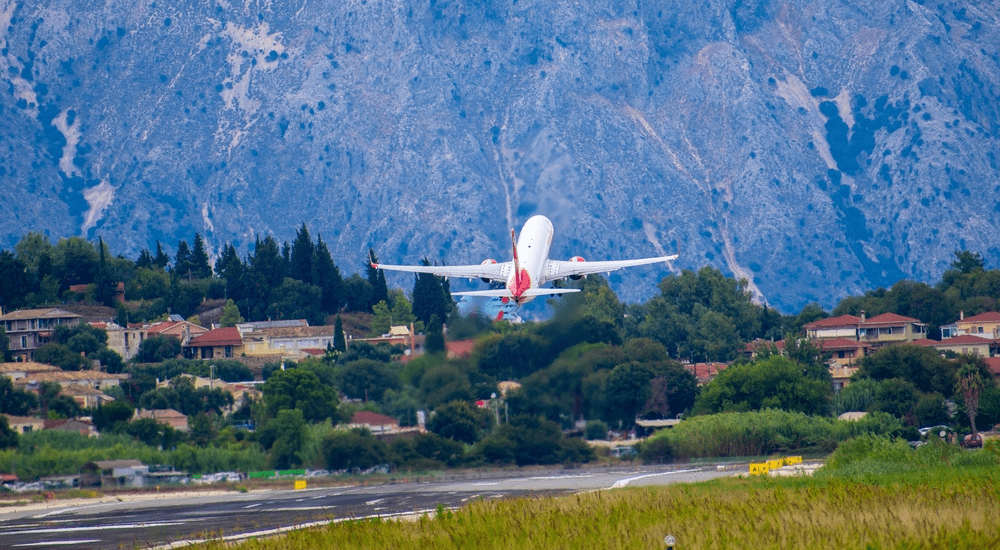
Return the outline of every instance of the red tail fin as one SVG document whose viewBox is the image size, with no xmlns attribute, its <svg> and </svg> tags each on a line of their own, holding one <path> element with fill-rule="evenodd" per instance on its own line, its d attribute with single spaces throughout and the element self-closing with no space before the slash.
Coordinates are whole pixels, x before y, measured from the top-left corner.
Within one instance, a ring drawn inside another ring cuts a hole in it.
<svg viewBox="0 0 1000 550">
<path fill-rule="evenodd" d="M 511 235 L 513 254 L 514 273 L 515 281 L 515 288 L 520 288 L 521 271 L 520 269 L 517 248 L 516 238 L 515 231 L 512 227 L 511 231 Z"/>
</svg>

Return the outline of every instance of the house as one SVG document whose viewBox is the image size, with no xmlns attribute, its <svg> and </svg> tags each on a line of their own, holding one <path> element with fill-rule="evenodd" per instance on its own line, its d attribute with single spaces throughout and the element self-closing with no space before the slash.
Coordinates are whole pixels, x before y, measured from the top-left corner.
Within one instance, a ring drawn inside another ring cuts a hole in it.
<svg viewBox="0 0 1000 550">
<path fill-rule="evenodd" d="M 982 357 L 992 357 L 991 348 L 995 345 L 995 340 L 991 338 L 986 338 L 970 334 L 962 334 L 937 341 L 929 340 L 924 343 L 921 341 L 925 346 L 934 348 L 942 353 L 950 351 L 959 354 L 967 354 L 976 355 Z"/>
<path fill-rule="evenodd" d="M 244 351 L 242 336 L 236 327 L 226 327 L 211 330 L 190 339 L 189 343 L 184 346 L 184 353 L 185 357 L 200 359 L 229 358 L 242 355 Z"/>
<path fill-rule="evenodd" d="M 727 363 L 712 362 L 707 363 L 697 363 L 684 365 L 688 370 L 694 374 L 697 382 L 697 386 L 702 386 L 706 384 L 716 377 L 719 373 L 728 367 Z"/>
<path fill-rule="evenodd" d="M 44 421 L 41 419 L 29 417 L 25 417 L 10 415 L 1 415 L 6 416 L 9 428 L 20 434 L 36 431 L 44 429 Z"/>
<path fill-rule="evenodd" d="M 990 357 L 984 359 L 993 377 L 994 381 L 1000 382 L 1000 357 Z"/>
<path fill-rule="evenodd" d="M 170 320 L 156 323 L 146 327 L 146 337 L 159 336 L 170 336 L 176 338 L 180 341 L 182 346 L 186 346 L 190 341 L 193 338 L 208 332 L 210 329 L 182 320 Z"/>
<path fill-rule="evenodd" d="M 152 410 L 138 409 L 134 415 L 133 420 L 146 419 L 151 419 L 159 423 L 165 424 L 170 426 L 176 430 L 186 432 L 189 430 L 188 417 L 182 413 L 173 409 L 160 409 Z"/>
<path fill-rule="evenodd" d="M 834 339 L 817 340 L 814 343 L 822 352 L 829 355 L 829 363 L 831 368 L 842 367 L 847 367 L 855 365 L 866 355 L 869 348 L 867 344 L 855 340 L 844 338 L 832 338 Z"/>
<path fill-rule="evenodd" d="M 107 347 L 116 352 L 122 357 L 124 361 L 128 361 L 135 357 L 142 341 L 146 336 L 148 328 L 136 326 L 123 327 L 113 322 L 91 322 L 90 325 L 96 328 L 104 329 L 108 334 Z"/>
<path fill-rule="evenodd" d="M 81 316 L 58 308 L 42 308 L 38 309 L 18 310 L 0 316 L 0 322 L 2 322 L 9 340 L 9 348 L 12 354 L 24 361 L 33 361 L 35 350 L 51 341 L 54 329 L 60 325 L 72 326 L 80 323 Z"/>
<path fill-rule="evenodd" d="M 891 313 L 885 313 L 866 319 L 863 311 L 859 323 L 857 340 L 869 343 L 875 349 L 896 343 L 909 343 L 919 339 L 926 338 L 927 330 L 927 325 L 914 318 L 907 317 Z"/>
<path fill-rule="evenodd" d="M 445 343 L 448 359 L 465 359 L 471 357 L 476 341 L 475 339 L 468 339 L 464 340 L 448 341 Z"/>
<path fill-rule="evenodd" d="M 851 377 L 860 369 L 856 366 L 838 366 L 831 366 L 829 370 L 832 380 L 833 389 L 838 392 L 848 385 L 850 384 Z"/>
<path fill-rule="evenodd" d="M 129 374 L 112 374 L 94 370 L 86 370 L 82 371 L 57 371 L 36 373 L 14 381 L 15 387 L 35 390 L 43 382 L 53 382 L 65 387 L 72 385 L 80 385 L 90 387 L 99 390 L 119 386 L 122 381 L 129 378 Z"/>
<path fill-rule="evenodd" d="M 748 342 L 741 353 L 745 357 L 752 359 L 756 358 L 760 352 L 765 349 L 775 350 L 779 353 L 783 353 L 785 346 L 784 341 L 780 340 L 776 342 L 769 340 L 758 338 L 750 342 Z"/>
<path fill-rule="evenodd" d="M 97 437 L 99 434 L 96 428 L 92 422 L 84 420 L 70 419 L 45 419 L 43 429 L 48 430 L 68 431 L 78 433 L 90 437 Z"/>
<path fill-rule="evenodd" d="M 965 318 L 964 312 L 960 312 L 960 319 L 953 324 L 941 326 L 942 340 L 964 335 L 971 335 L 991 339 L 1000 339 L 1000 312 L 987 312 Z"/>
<path fill-rule="evenodd" d="M 70 384 L 62 387 L 59 395 L 65 395 L 72 398 L 83 408 L 94 408 L 98 406 L 112 402 L 114 398 L 97 389 L 84 385 L 74 384 Z"/>
<path fill-rule="evenodd" d="M 145 477 L 149 472 L 149 468 L 138 460 L 110 460 L 106 461 L 95 461 L 84 464 L 80 469 L 80 487 L 140 487 L 144 485 Z"/>
<path fill-rule="evenodd" d="M 57 367 L 41 363 L 30 361 L 23 362 L 0 363 L 0 376 L 7 376 L 13 381 L 38 373 L 62 371 Z"/>
<path fill-rule="evenodd" d="M 858 340 L 858 329 L 862 318 L 856 317 L 852 315 L 843 315 L 836 317 L 821 319 L 804 325 L 803 328 L 806 332 L 806 337 L 811 340 L 817 340 L 841 338 L 854 340 Z"/>
<path fill-rule="evenodd" d="M 384 415 L 368 411 L 359 411 L 353 415 L 348 426 L 349 429 L 359 427 L 366 428 L 374 434 L 386 433 L 400 430 L 399 422 L 394 418 Z"/>
</svg>

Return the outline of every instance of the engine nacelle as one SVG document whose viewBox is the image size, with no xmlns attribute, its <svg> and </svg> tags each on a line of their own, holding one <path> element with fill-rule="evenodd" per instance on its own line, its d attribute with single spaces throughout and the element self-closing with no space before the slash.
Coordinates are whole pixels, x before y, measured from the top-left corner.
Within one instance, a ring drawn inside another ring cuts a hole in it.
<svg viewBox="0 0 1000 550">
<path fill-rule="evenodd" d="M 497 261 L 493 259 L 487 259 L 482 262 L 481 261 L 481 265 L 488 265 L 497 264 Z M 491 279 L 485 278 L 481 278 L 481 279 L 484 283 L 488 283 L 492 282 Z"/>
<path fill-rule="evenodd" d="M 574 262 L 585 262 L 584 258 L 580 256 L 575 256 L 569 259 L 569 261 Z M 581 275 L 571 275 L 569 278 L 575 281 L 581 279 L 585 276 Z"/>
</svg>

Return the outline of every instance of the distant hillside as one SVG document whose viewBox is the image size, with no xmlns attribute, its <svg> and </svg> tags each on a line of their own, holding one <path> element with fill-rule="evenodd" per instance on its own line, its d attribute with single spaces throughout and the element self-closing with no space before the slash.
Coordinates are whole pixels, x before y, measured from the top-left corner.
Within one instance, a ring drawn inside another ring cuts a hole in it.
<svg viewBox="0 0 1000 550">
<path fill-rule="evenodd" d="M 1000 10 L 992 3 L 778 1 L 634 2 L 437 1 L 426 4 L 326 0 L 306 3 L 0 1 L 0 245 L 8 249 L 28 230 L 105 239 L 116 250 L 134 254 L 159 239 L 169 248 L 200 231 L 216 253 L 228 241 L 244 252 L 257 234 L 291 240 L 302 221 L 323 237 L 346 273 L 360 270 L 369 244 L 388 262 L 444 261 L 450 264 L 507 258 L 507 232 L 535 213 L 547 214 L 556 226 L 553 255 L 594 260 L 682 252 L 676 268 L 712 266 L 749 279 L 767 302 L 789 312 L 814 299 L 829 308 L 841 297 L 907 277 L 927 281 L 938 279 L 959 247 L 981 252 L 990 267 L 998 264 L 1000 87 Z M 612 287 L 627 301 L 647 299 L 666 270 L 650 266 L 611 276 Z"/>
</svg>

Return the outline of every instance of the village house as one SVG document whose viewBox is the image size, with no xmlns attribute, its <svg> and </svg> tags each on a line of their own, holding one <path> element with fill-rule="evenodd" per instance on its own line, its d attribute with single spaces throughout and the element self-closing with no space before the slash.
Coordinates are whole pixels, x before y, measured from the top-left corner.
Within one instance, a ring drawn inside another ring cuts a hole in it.
<svg viewBox="0 0 1000 550">
<path fill-rule="evenodd" d="M 99 405 L 103 405 L 114 401 L 114 398 L 97 389 L 84 385 L 74 384 L 70 384 L 62 387 L 60 394 L 68 396 L 75 400 L 81 408 L 95 408 Z"/>
<path fill-rule="evenodd" d="M 44 420 L 36 418 L 11 415 L 2 415 L 7 417 L 8 426 L 13 430 L 19 434 L 27 433 L 44 429 Z"/>
<path fill-rule="evenodd" d="M 54 329 L 60 325 L 72 326 L 80 323 L 81 316 L 58 308 L 43 308 L 39 309 L 18 310 L 0 316 L 0 322 L 2 322 L 9 340 L 9 349 L 12 355 L 23 361 L 30 361 L 34 359 L 34 352 L 43 345 L 51 341 Z"/>
<path fill-rule="evenodd" d="M 990 338 L 985 338 L 969 334 L 963 334 L 938 341 L 928 340 L 922 340 L 918 342 L 922 345 L 932 347 L 940 352 L 944 353 L 949 351 L 958 354 L 969 354 L 981 357 L 992 357 L 991 349 L 995 341 Z"/>
<path fill-rule="evenodd" d="M 0 363 L 0 376 L 8 376 L 13 382 L 20 379 L 34 374 L 61 371 L 58 367 L 41 363 L 30 361 L 22 362 Z"/>
<path fill-rule="evenodd" d="M 823 353 L 829 355 L 829 362 L 831 369 L 838 368 L 856 366 L 867 353 L 868 347 L 865 343 L 844 338 L 832 338 L 834 339 L 817 340 L 815 343 Z"/>
<path fill-rule="evenodd" d="M 965 318 L 964 312 L 960 312 L 959 320 L 951 324 L 941 326 L 942 340 L 964 335 L 971 335 L 994 340 L 1000 339 L 1000 312 L 987 312 Z"/>
<path fill-rule="evenodd" d="M 895 343 L 911 343 L 916 340 L 926 338 L 927 330 L 927 325 L 917 319 L 890 313 L 884 313 L 868 319 L 862 311 L 859 323 L 858 334 L 858 341 L 866 342 L 876 349 Z"/>
<path fill-rule="evenodd" d="M 182 413 L 173 409 L 158 409 L 152 410 L 138 409 L 134 415 L 133 420 L 146 419 L 151 419 L 159 423 L 165 424 L 170 426 L 176 430 L 185 432 L 189 431 L 188 417 Z"/>
<path fill-rule="evenodd" d="M 848 339 L 857 341 L 858 337 L 858 329 L 861 318 L 850 315 L 841 315 L 843 316 L 821 319 L 804 325 L 803 328 L 806 332 L 806 337 L 811 340 L 836 339 Z"/>
<path fill-rule="evenodd" d="M 14 381 L 14 386 L 24 389 L 36 390 L 42 382 L 52 382 L 60 384 L 64 388 L 71 385 L 81 385 L 100 390 L 119 386 L 121 381 L 129 379 L 129 374 L 112 374 L 94 370 L 76 371 L 58 371 L 34 373 Z"/>
<path fill-rule="evenodd" d="M 107 347 L 120 355 L 124 361 L 129 361 L 137 355 L 140 344 L 147 334 L 147 328 L 138 326 L 123 327 L 113 322 L 91 322 L 90 325 L 96 328 L 105 330 L 108 336 L 107 343 Z"/>
<path fill-rule="evenodd" d="M 211 330 L 190 339 L 184 347 L 184 356 L 196 359 L 231 358 L 242 355 L 244 351 L 242 336 L 236 327 L 225 327 Z"/>
<path fill-rule="evenodd" d="M 155 323 L 145 327 L 146 333 L 146 337 L 159 336 L 170 336 L 179 340 L 182 346 L 187 346 L 191 339 L 210 331 L 206 328 L 183 320 L 169 320 Z"/>
</svg>

